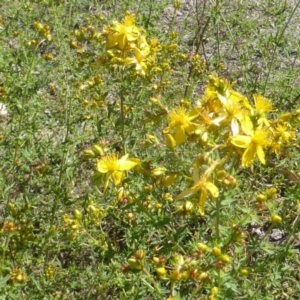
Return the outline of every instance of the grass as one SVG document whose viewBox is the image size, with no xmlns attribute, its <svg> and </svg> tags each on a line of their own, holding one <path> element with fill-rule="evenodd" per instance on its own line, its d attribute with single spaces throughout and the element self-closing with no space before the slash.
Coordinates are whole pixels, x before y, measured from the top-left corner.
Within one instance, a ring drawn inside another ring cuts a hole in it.
<svg viewBox="0 0 300 300">
<path fill-rule="evenodd" d="M 7 116 L 2 106 L 0 129 L 1 174 L 0 179 L 0 245 L 1 299 L 298 299 L 300 290 L 299 281 L 299 185 L 299 104 L 300 92 L 298 85 L 300 70 L 298 45 L 300 9 L 300 1 L 196 1 L 176 6 L 172 1 L 89 1 L 10 1 L 0 4 L 0 102 L 6 105 Z M 256 159 L 252 167 L 241 167 L 241 155 L 244 149 L 231 145 L 230 125 L 220 122 L 218 129 L 205 123 L 205 111 L 199 108 L 211 74 L 235 82 L 233 89 L 245 95 L 253 106 L 252 94 L 259 93 L 271 100 L 274 109 L 267 116 L 271 127 L 282 122 L 287 141 L 275 154 L 267 147 L 265 166 Z M 136 26 L 144 30 L 148 44 L 156 38 L 160 46 L 154 62 L 149 64 L 144 76 L 137 75 L 134 67 L 120 65 L 120 61 L 106 53 L 104 29 L 115 20 L 122 22 L 127 10 L 136 13 Z M 196 117 L 197 129 L 190 129 L 186 142 L 173 148 L 174 132 L 167 130 L 170 112 L 180 105 L 190 112 L 197 106 L 203 119 Z M 112 177 L 105 192 L 105 175 L 95 171 L 95 165 L 111 153 L 129 156 L 129 162 L 136 167 L 126 169 L 122 183 L 114 187 Z M 220 196 L 213 199 L 208 188 L 204 216 L 199 211 L 199 195 L 206 187 L 187 198 L 176 200 L 182 192 L 193 185 L 192 170 L 205 174 L 211 166 L 213 171 L 205 178 L 217 186 Z M 166 145 L 167 133 L 173 136 Z"/>
</svg>

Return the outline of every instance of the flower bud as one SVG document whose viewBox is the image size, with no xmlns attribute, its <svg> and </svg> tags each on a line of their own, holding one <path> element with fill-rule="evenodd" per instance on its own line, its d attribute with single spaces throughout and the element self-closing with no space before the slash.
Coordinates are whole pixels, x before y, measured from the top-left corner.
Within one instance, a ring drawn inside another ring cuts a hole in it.
<svg viewBox="0 0 300 300">
<path fill-rule="evenodd" d="M 144 258 L 145 256 L 145 254 L 143 250 L 137 250 L 134 255 L 135 258 L 140 260 Z"/>
<path fill-rule="evenodd" d="M 228 173 L 224 170 L 220 170 L 216 172 L 216 175 L 217 179 L 221 180 L 224 179 L 227 174 Z"/>
<path fill-rule="evenodd" d="M 89 205 L 87 209 L 88 209 L 88 212 L 93 213 L 97 212 L 98 211 L 96 207 L 93 205 Z"/>
<path fill-rule="evenodd" d="M 208 133 L 206 132 L 204 132 L 201 137 L 202 138 L 200 138 L 203 143 L 206 143 L 208 139 Z"/>
<path fill-rule="evenodd" d="M 273 224 L 278 224 L 282 223 L 282 218 L 280 216 L 276 215 L 272 215 L 271 218 L 272 225 Z"/>
<path fill-rule="evenodd" d="M 198 279 L 204 282 L 207 282 L 209 280 L 209 276 L 207 272 L 202 272 L 199 276 L 198 278 L 200 278 Z"/>
<path fill-rule="evenodd" d="M 165 139 L 167 147 L 171 149 L 175 148 L 176 144 L 176 142 L 172 135 L 170 134 L 165 134 Z"/>
<path fill-rule="evenodd" d="M 152 260 L 155 265 L 159 265 L 161 262 L 160 263 L 160 258 L 158 257 L 153 257 Z"/>
<path fill-rule="evenodd" d="M 103 148 L 98 145 L 93 145 L 92 147 L 94 152 L 96 156 L 102 156 L 106 153 L 104 153 Z"/>
<path fill-rule="evenodd" d="M 184 265 L 185 261 L 184 262 L 184 257 L 182 255 L 175 253 L 177 254 L 174 254 L 172 258 L 172 262 L 173 266 L 177 267 L 178 268 Z"/>
<path fill-rule="evenodd" d="M 163 167 L 159 167 L 154 169 L 151 171 L 151 172 L 153 176 L 158 177 L 164 175 L 167 170 L 167 169 Z"/>
<path fill-rule="evenodd" d="M 231 259 L 230 258 L 227 254 L 223 254 L 219 256 L 219 258 L 222 262 L 226 263 L 230 263 Z"/>
<path fill-rule="evenodd" d="M 292 117 L 292 114 L 290 113 L 285 113 L 279 116 L 279 120 L 286 122 L 287 121 Z"/>
<path fill-rule="evenodd" d="M 162 181 L 161 182 L 162 186 L 166 187 L 171 185 L 176 181 L 178 177 L 177 173 L 173 173 L 166 175 Z"/>
<path fill-rule="evenodd" d="M 173 281 L 178 281 L 180 280 L 182 276 L 179 270 L 174 270 L 169 276 L 170 280 Z"/>
<path fill-rule="evenodd" d="M 128 261 L 127 260 L 129 266 L 131 270 L 138 271 L 142 270 L 142 265 L 139 260 L 138 260 L 135 258 L 129 258 Z"/>
<path fill-rule="evenodd" d="M 82 214 L 79 210 L 75 209 L 73 212 L 74 218 L 77 220 L 81 220 L 82 218 Z"/>
<path fill-rule="evenodd" d="M 204 253 L 207 252 L 208 248 L 208 246 L 206 244 L 202 243 L 198 243 L 197 246 L 198 250 Z"/>
<path fill-rule="evenodd" d="M 120 201 L 124 196 L 125 190 L 124 192 L 124 187 L 122 187 L 118 189 L 117 194 L 117 200 Z"/>
<path fill-rule="evenodd" d="M 266 195 L 262 194 L 258 194 L 260 195 L 257 195 L 256 200 L 260 203 L 261 203 L 265 202 L 267 198 Z"/>
<path fill-rule="evenodd" d="M 95 156 L 94 152 L 93 151 L 89 149 L 85 149 L 84 151 L 83 149 L 83 158 L 86 159 L 94 158 Z"/>
<path fill-rule="evenodd" d="M 217 287 L 213 287 L 211 290 L 211 295 L 218 295 L 219 293 L 219 288 Z"/>
<path fill-rule="evenodd" d="M 217 247 L 214 247 L 211 252 L 213 256 L 218 257 L 221 255 L 221 249 Z"/>
<path fill-rule="evenodd" d="M 239 273 L 240 273 L 241 276 L 248 276 L 249 272 L 247 268 L 242 268 Z"/>
<path fill-rule="evenodd" d="M 277 189 L 275 187 L 271 187 L 273 188 L 267 189 L 265 193 L 266 193 L 266 197 L 269 199 L 270 199 L 274 198 L 277 193 Z"/>
<path fill-rule="evenodd" d="M 231 175 L 227 175 L 224 179 L 223 182 L 226 186 L 230 186 L 233 187 L 235 186 L 237 181 L 235 177 Z"/>
<path fill-rule="evenodd" d="M 158 267 L 160 268 L 156 268 L 156 270 L 155 270 L 158 276 L 160 277 L 164 277 L 167 273 L 166 269 L 164 268 L 166 267 Z"/>
<path fill-rule="evenodd" d="M 184 205 L 184 211 L 187 213 L 192 213 L 193 211 L 194 206 L 192 202 L 190 201 L 186 201 L 186 203 Z"/>
</svg>

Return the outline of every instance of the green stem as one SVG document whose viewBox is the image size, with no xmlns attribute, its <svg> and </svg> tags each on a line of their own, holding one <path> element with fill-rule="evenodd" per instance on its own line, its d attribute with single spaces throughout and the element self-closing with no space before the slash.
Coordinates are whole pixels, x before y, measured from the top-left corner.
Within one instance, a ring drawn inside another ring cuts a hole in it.
<svg viewBox="0 0 300 300">
<path fill-rule="evenodd" d="M 127 152 L 126 148 L 125 133 L 125 118 L 124 105 L 125 99 L 124 94 L 124 90 L 122 89 L 120 94 L 121 104 L 121 129 L 122 145 L 123 151 L 122 149 L 124 156 Z"/>
<path fill-rule="evenodd" d="M 220 234 L 219 229 L 220 219 L 220 215 L 221 201 L 219 197 L 216 200 L 216 210 L 215 227 L 216 235 L 216 239 L 219 240 Z"/>
<path fill-rule="evenodd" d="M 147 276 L 152 283 L 155 288 L 160 295 L 161 292 L 160 288 L 149 272 L 144 268 L 143 268 L 142 272 Z"/>
</svg>

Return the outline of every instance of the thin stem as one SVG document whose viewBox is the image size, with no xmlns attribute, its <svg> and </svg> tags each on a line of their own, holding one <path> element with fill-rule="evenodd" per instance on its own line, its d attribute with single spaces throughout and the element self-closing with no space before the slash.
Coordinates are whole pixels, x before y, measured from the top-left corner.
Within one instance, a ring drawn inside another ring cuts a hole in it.
<svg viewBox="0 0 300 300">
<path fill-rule="evenodd" d="M 149 272 L 144 268 L 143 268 L 142 272 L 147 276 L 152 283 L 155 288 L 157 291 L 158 292 L 161 294 L 161 292 L 160 288 Z"/>
<path fill-rule="evenodd" d="M 300 1 L 298 1 L 290 15 L 289 18 L 282 29 L 280 33 L 279 32 L 279 31 L 277 32 L 275 42 L 275 46 L 272 53 L 271 61 L 269 65 L 268 71 L 265 82 L 263 90 L 263 93 L 265 93 L 267 84 L 269 80 L 272 67 L 275 60 L 276 50 L 277 50 L 279 41 L 281 40 L 284 34 L 284 33 L 300 4 Z"/>
<path fill-rule="evenodd" d="M 216 200 L 216 210 L 215 227 L 216 235 L 216 239 L 219 240 L 220 234 L 219 229 L 220 219 L 220 215 L 221 201 L 219 197 Z"/>
<path fill-rule="evenodd" d="M 199 51 L 202 44 L 202 48 L 204 48 L 203 43 L 203 38 L 206 31 L 210 22 L 211 18 L 210 16 L 209 16 L 206 21 L 206 22 L 202 28 L 201 30 L 201 23 L 198 17 L 197 20 L 198 25 L 197 30 L 195 34 L 195 40 L 197 36 L 199 36 L 196 43 L 196 49 L 194 52 L 196 55 Z M 187 80 L 187 84 L 185 88 L 184 94 L 184 98 L 186 98 L 188 94 L 189 90 L 190 83 L 194 68 L 194 66 L 192 63 L 189 68 L 189 71 Z M 204 17 L 204 13 L 206 6 L 206 1 L 204 1 L 203 7 L 202 20 Z M 198 8 L 198 7 L 199 6 L 195 7 Z"/>
<path fill-rule="evenodd" d="M 123 151 L 122 149 L 124 156 L 127 152 L 126 148 L 125 133 L 125 117 L 124 104 L 125 100 L 124 93 L 125 92 L 122 88 L 120 95 L 121 103 L 121 129 L 122 145 Z"/>
</svg>

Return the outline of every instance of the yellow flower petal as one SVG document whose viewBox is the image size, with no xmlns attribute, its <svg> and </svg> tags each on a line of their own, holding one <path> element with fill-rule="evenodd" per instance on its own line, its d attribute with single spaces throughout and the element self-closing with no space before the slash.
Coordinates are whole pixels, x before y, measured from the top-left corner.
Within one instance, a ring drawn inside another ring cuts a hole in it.
<svg viewBox="0 0 300 300">
<path fill-rule="evenodd" d="M 182 126 L 181 127 L 180 125 L 175 127 L 175 133 L 174 138 L 176 142 L 177 145 L 184 143 L 186 139 L 186 136 L 185 131 Z"/>
<path fill-rule="evenodd" d="M 176 142 L 172 135 L 170 134 L 165 134 L 165 138 L 167 147 L 172 149 L 176 146 Z"/>
<path fill-rule="evenodd" d="M 256 156 L 256 149 L 255 145 L 251 144 L 250 145 L 245 151 L 242 157 L 242 166 L 248 166 L 252 164 Z"/>
<path fill-rule="evenodd" d="M 217 198 L 219 194 L 219 191 L 217 187 L 211 182 L 207 182 L 205 186 L 205 187 L 211 194 L 214 198 Z"/>
<path fill-rule="evenodd" d="M 199 190 L 194 188 L 196 187 L 191 187 L 193 188 L 190 188 L 182 192 L 173 199 L 178 200 L 180 200 L 186 197 L 190 196 L 194 194 Z"/>
<path fill-rule="evenodd" d="M 124 178 L 124 173 L 120 171 L 116 171 L 112 173 L 113 181 L 114 179 L 114 184 L 117 185 L 121 184 Z"/>
<path fill-rule="evenodd" d="M 125 155 L 118 160 L 118 170 L 120 171 L 124 171 L 129 170 L 133 168 L 137 165 L 137 162 L 133 160 L 129 159 L 128 158 L 128 154 Z"/>
<path fill-rule="evenodd" d="M 260 114 L 272 111 L 272 103 L 266 98 L 261 95 L 257 94 L 254 94 L 253 96 L 255 104 L 256 112 Z"/>
<path fill-rule="evenodd" d="M 262 164 L 265 164 L 265 156 L 262 146 L 258 145 L 256 148 L 256 152 L 259 159 Z"/>
<path fill-rule="evenodd" d="M 236 146 L 242 148 L 246 148 L 250 145 L 251 141 L 251 137 L 249 136 L 237 135 L 233 137 L 231 137 L 231 143 Z"/>
<path fill-rule="evenodd" d="M 112 167 L 111 169 L 111 164 L 109 164 L 106 160 L 102 159 L 97 161 L 97 170 L 102 173 L 106 173 L 110 171 L 113 171 Z"/>
<path fill-rule="evenodd" d="M 106 178 L 104 186 L 104 194 L 108 186 L 110 178 L 112 174 L 110 173 L 109 172 L 106 176 Z"/>
<path fill-rule="evenodd" d="M 201 194 L 199 200 L 199 211 L 201 216 L 202 216 L 206 213 L 204 213 L 204 208 L 205 202 L 207 198 L 207 194 L 208 194 L 206 189 L 203 189 L 201 192 Z"/>
<path fill-rule="evenodd" d="M 233 118 L 231 121 L 231 128 L 233 136 L 235 136 L 239 134 L 239 125 L 237 119 Z"/>
<path fill-rule="evenodd" d="M 249 136 L 253 135 L 254 132 L 253 128 L 253 124 L 249 116 L 244 116 L 244 117 L 241 121 L 241 125 L 242 131 L 247 135 L 251 135 Z"/>
</svg>

